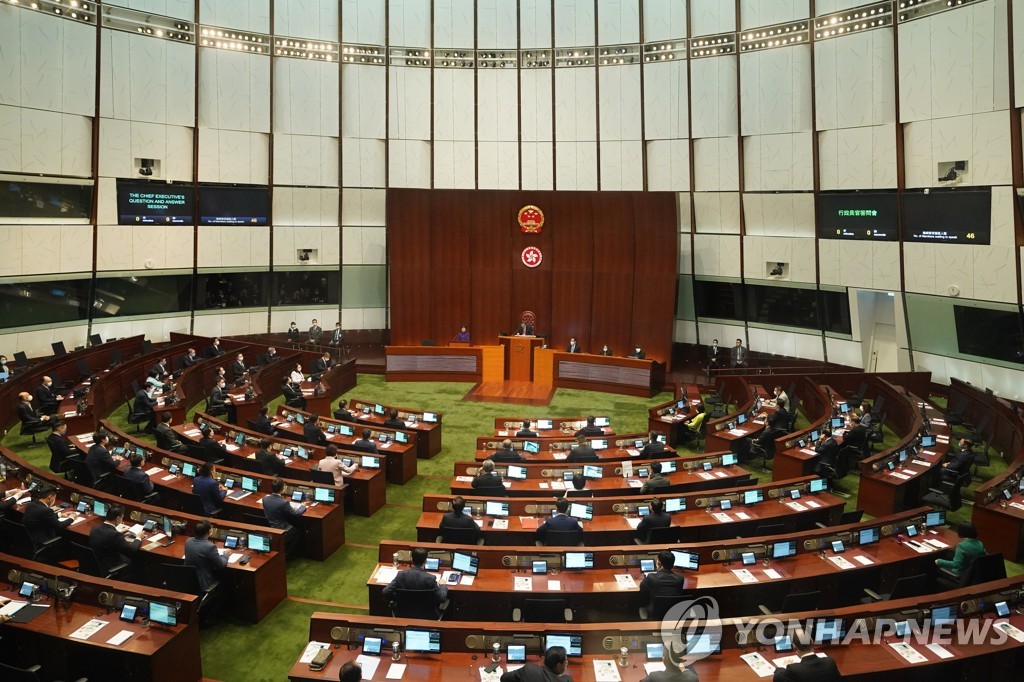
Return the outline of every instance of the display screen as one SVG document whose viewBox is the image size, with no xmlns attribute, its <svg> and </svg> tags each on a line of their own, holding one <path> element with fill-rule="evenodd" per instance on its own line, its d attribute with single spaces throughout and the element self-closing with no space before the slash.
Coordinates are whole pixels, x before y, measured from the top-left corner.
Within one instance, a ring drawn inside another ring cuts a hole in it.
<svg viewBox="0 0 1024 682">
<path fill-rule="evenodd" d="M 405 650 L 411 652 L 438 653 L 442 650 L 440 646 L 441 640 L 441 632 L 434 630 L 406 630 L 405 635 Z"/>
<path fill-rule="evenodd" d="M 567 552 L 565 555 L 564 567 L 567 569 L 589 569 L 593 568 L 594 556 L 592 552 Z"/>
<path fill-rule="evenodd" d="M 778 559 L 793 556 L 796 554 L 796 541 L 791 540 L 773 543 L 771 554 L 772 558 Z"/>
<path fill-rule="evenodd" d="M 670 498 L 665 500 L 665 511 L 669 513 L 673 513 L 686 510 L 685 498 Z"/>
<path fill-rule="evenodd" d="M 452 557 L 452 567 L 454 571 L 476 575 L 478 571 L 479 560 L 477 556 L 455 552 Z"/>
<path fill-rule="evenodd" d="M 578 657 L 582 655 L 582 635 L 576 634 L 550 634 L 545 637 L 545 650 L 555 646 L 563 647 L 566 651 L 567 656 L 574 657 Z"/>
<path fill-rule="evenodd" d="M 933 626 L 937 626 L 947 624 L 951 624 L 956 621 L 958 614 L 958 604 L 949 604 L 951 605 L 938 606 L 931 608 L 931 622 Z"/>
<path fill-rule="evenodd" d="M 925 524 L 928 528 L 932 527 L 944 525 L 946 521 L 945 510 L 940 510 L 926 513 Z"/>
<path fill-rule="evenodd" d="M 25 182 L 4 180 L 0 182 L 0 217 L 8 218 L 41 218 L 67 220 L 72 219 L 90 219 L 93 195 L 93 185 L 62 184 Z"/>
<path fill-rule="evenodd" d="M 365 654 L 377 655 L 381 653 L 382 639 L 377 637 L 365 637 L 363 643 L 362 652 Z"/>
<path fill-rule="evenodd" d="M 897 215 L 897 194 L 890 192 L 843 192 L 841 193 L 821 193 L 818 197 L 818 230 L 820 239 L 888 241 L 895 241 L 899 239 Z"/>
<path fill-rule="evenodd" d="M 527 471 L 525 467 L 514 465 L 509 465 L 507 468 L 507 475 L 508 479 L 523 480 L 527 479 Z"/>
<path fill-rule="evenodd" d="M 743 502 L 746 506 L 764 501 L 764 491 L 760 489 L 752 490 L 744 491 L 743 496 Z"/>
<path fill-rule="evenodd" d="M 824 644 L 841 641 L 845 634 L 844 624 L 842 619 L 823 619 L 815 622 L 814 639 L 815 643 Z"/>
<path fill-rule="evenodd" d="M 489 516 L 500 517 L 507 517 L 509 513 L 509 506 L 507 502 L 493 501 L 488 500 L 485 504 L 485 514 Z"/>
<path fill-rule="evenodd" d="M 524 452 L 532 454 L 537 454 L 540 450 L 540 446 L 539 442 L 533 441 L 523 441 L 523 448 Z"/>
<path fill-rule="evenodd" d="M 539 419 L 536 424 L 539 430 L 549 430 L 553 428 L 553 424 L 552 420 L 548 419 Z"/>
<path fill-rule="evenodd" d="M 269 552 L 271 548 L 270 543 L 270 538 L 265 536 L 254 534 L 247 534 L 247 546 L 254 551 L 261 552 Z"/>
<path fill-rule="evenodd" d="M 590 465 L 584 465 L 583 470 L 583 477 L 590 479 L 599 479 L 603 477 L 603 470 L 600 466 Z"/>
<path fill-rule="evenodd" d="M 686 570 L 699 570 L 699 556 L 697 553 L 673 550 L 672 553 L 675 558 L 675 567 Z"/>
<path fill-rule="evenodd" d="M 177 612 L 176 607 L 158 602 L 150 602 L 149 617 L 151 622 L 167 626 L 175 626 L 177 622 L 176 618 Z"/>
<path fill-rule="evenodd" d="M 194 221 L 194 211 L 193 188 L 187 185 L 117 180 L 117 196 L 118 224 L 123 225 L 149 224 L 170 225 L 192 225 Z"/>
<path fill-rule="evenodd" d="M 583 520 L 591 520 L 593 517 L 593 508 L 591 504 L 571 503 L 569 510 L 569 516 Z"/>
<path fill-rule="evenodd" d="M 199 211 L 199 220 L 201 225 L 266 225 L 269 221 L 269 188 L 260 186 L 200 186 L 198 199 Z"/>
<path fill-rule="evenodd" d="M 907 192 L 903 194 L 903 239 L 907 242 L 927 242 L 990 245 L 991 236 L 991 189 L 934 190 L 927 192 Z"/>
<path fill-rule="evenodd" d="M 879 542 L 880 536 L 879 527 L 871 527 L 869 528 L 861 529 L 859 532 L 858 545 L 866 545 Z"/>
<path fill-rule="evenodd" d="M 332 489 L 324 488 L 314 488 L 314 500 L 318 502 L 326 502 L 330 503 L 335 501 L 334 491 Z"/>
<path fill-rule="evenodd" d="M 731 453 L 722 455 L 721 462 L 721 466 L 727 466 L 736 465 L 738 461 L 737 456 Z"/>
<path fill-rule="evenodd" d="M 960 353 L 1010 362 L 1022 362 L 1024 358 L 1024 321 L 1019 310 L 1002 310 L 954 304 L 953 309 L 957 340 L 957 348 Z"/>
</svg>

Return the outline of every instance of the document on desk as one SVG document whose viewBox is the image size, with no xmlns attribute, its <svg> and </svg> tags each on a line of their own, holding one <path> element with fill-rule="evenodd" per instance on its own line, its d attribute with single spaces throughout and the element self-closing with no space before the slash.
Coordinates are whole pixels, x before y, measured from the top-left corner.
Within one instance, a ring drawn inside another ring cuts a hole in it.
<svg viewBox="0 0 1024 682">
<path fill-rule="evenodd" d="M 746 435 L 746 430 L 738 428 L 729 429 L 728 433 L 734 436 L 741 437 Z"/>
<path fill-rule="evenodd" d="M 551 489 L 556 490 L 566 490 L 566 485 L 564 480 L 554 480 L 550 482 Z"/>
<path fill-rule="evenodd" d="M 777 571 L 773 569 L 766 569 L 762 572 L 770 579 L 774 580 L 781 579 L 782 575 Z"/>
<path fill-rule="evenodd" d="M 801 512 L 806 510 L 805 506 L 799 502 L 794 501 L 786 503 L 786 505 L 795 511 Z"/>
<path fill-rule="evenodd" d="M 908 540 L 904 544 L 912 549 L 918 553 L 929 553 L 936 550 L 933 548 L 926 544 Z"/>
<path fill-rule="evenodd" d="M 475 580 L 476 575 L 465 574 L 464 572 L 460 580 L 460 584 L 467 587 L 472 586 Z"/>
<path fill-rule="evenodd" d="M 615 661 L 611 659 L 595 659 L 593 662 L 595 674 L 595 680 L 598 682 L 621 682 L 621 678 Z"/>
<path fill-rule="evenodd" d="M 146 471 L 147 475 L 152 476 L 162 472 L 164 470 L 160 467 L 152 467 Z"/>
<path fill-rule="evenodd" d="M 752 652 L 741 656 L 742 661 L 743 659 L 758 677 L 766 677 L 774 675 L 775 667 L 763 657 L 760 653 Z"/>
<path fill-rule="evenodd" d="M 392 663 L 386 675 L 386 679 L 391 679 L 398 680 L 403 678 L 407 663 Z"/>
<path fill-rule="evenodd" d="M 473 478 L 469 476 L 457 476 L 455 477 L 457 482 L 472 482 Z"/>
<path fill-rule="evenodd" d="M 173 480 L 178 477 L 174 474 L 169 474 L 169 475 L 161 477 L 160 481 L 168 481 Z"/>
<path fill-rule="evenodd" d="M 505 430 L 498 430 L 497 433 L 498 436 L 505 437 L 509 436 L 509 431 Z"/>
<path fill-rule="evenodd" d="M 621 471 L 623 478 L 629 479 L 634 475 L 633 466 L 632 462 L 624 461 L 621 466 Z"/>
<path fill-rule="evenodd" d="M 527 516 L 520 516 L 519 519 L 521 527 L 526 530 L 535 530 L 539 527 L 540 523 L 539 519 L 535 517 Z"/>
<path fill-rule="evenodd" d="M 70 638 L 84 640 L 88 639 L 94 634 L 108 624 L 108 622 L 96 619 L 91 619 L 69 635 Z"/>
<path fill-rule="evenodd" d="M 509 522 L 508 519 L 494 519 L 492 527 L 497 530 L 507 530 L 509 526 Z"/>
<path fill-rule="evenodd" d="M 502 667 L 500 666 L 489 672 L 483 666 L 479 666 L 478 669 L 481 682 L 500 682 L 500 678 L 503 673 Z"/>
<path fill-rule="evenodd" d="M 0 609 L 0 617 L 11 616 L 28 604 L 28 602 L 22 601 L 10 601 L 1 608 Z"/>
<path fill-rule="evenodd" d="M 356 657 L 356 661 L 360 664 L 362 671 L 362 680 L 372 680 L 381 660 L 380 657 L 364 655 L 362 654 Z"/>
<path fill-rule="evenodd" d="M 890 642 L 889 645 L 896 653 L 909 663 L 913 664 L 927 662 L 926 657 L 906 642 Z"/>
<path fill-rule="evenodd" d="M 548 591 L 561 591 L 561 585 L 560 580 L 548 580 L 547 585 Z"/>
<path fill-rule="evenodd" d="M 306 664 L 310 663 L 318 652 L 323 649 L 329 648 L 330 644 L 314 641 L 310 641 L 304 650 L 299 660 L 299 664 Z"/>
<path fill-rule="evenodd" d="M 554 452 L 556 453 L 552 453 L 552 457 L 556 460 L 566 460 L 568 456 L 568 453 L 564 453 Z"/>
<path fill-rule="evenodd" d="M 226 450 L 230 452 L 238 451 L 239 447 L 237 444 L 231 443 L 225 443 L 224 445 Z"/>
<path fill-rule="evenodd" d="M 638 517 L 625 517 L 625 520 L 632 529 L 637 529 L 642 519 Z"/>
<path fill-rule="evenodd" d="M 910 477 L 906 475 L 899 472 L 893 471 L 889 473 L 892 476 L 902 480 L 909 480 Z"/>
<path fill-rule="evenodd" d="M 630 479 L 627 481 L 629 488 L 642 488 L 643 482 L 637 479 Z"/>
<path fill-rule="evenodd" d="M 185 429 L 184 432 L 185 434 L 191 437 L 199 437 L 201 434 L 200 430 L 195 428 Z"/>
<path fill-rule="evenodd" d="M 1002 631 L 1010 637 L 1019 642 L 1024 642 L 1024 632 L 1023 632 L 1014 626 L 1008 621 L 1004 621 L 996 623 L 995 627 Z"/>
<path fill-rule="evenodd" d="M 747 569 L 732 569 L 732 571 L 737 578 L 743 583 L 755 583 L 759 580 Z"/>
<path fill-rule="evenodd" d="M 638 457 L 640 454 L 639 450 L 638 450 L 634 448 L 627 448 L 626 451 L 631 457 Z"/>
<path fill-rule="evenodd" d="M 637 584 L 631 575 L 627 574 L 615 574 L 616 583 L 617 583 L 620 589 L 631 589 L 629 590 L 637 589 Z"/>
<path fill-rule="evenodd" d="M 941 659 L 946 659 L 953 658 L 954 654 L 937 643 L 932 643 L 925 646 L 929 650 Z"/>
<path fill-rule="evenodd" d="M 724 471 L 720 470 L 716 470 L 713 475 L 718 478 L 726 478 L 728 474 Z"/>
<path fill-rule="evenodd" d="M 862 565 L 866 566 L 871 565 L 875 562 L 871 558 L 865 555 L 854 555 L 852 558 L 856 561 Z"/>
<path fill-rule="evenodd" d="M 538 483 L 540 489 L 549 489 L 550 485 L 546 482 L 539 482 L 539 485 Z"/>
<path fill-rule="evenodd" d="M 648 661 L 644 662 L 644 666 L 645 672 L 649 675 L 654 672 L 658 672 L 666 670 L 665 664 L 660 661 Z"/>
<path fill-rule="evenodd" d="M 737 511 L 736 514 L 737 518 L 741 520 L 749 520 L 751 517 L 746 513 L 741 511 Z"/>
<path fill-rule="evenodd" d="M 1009 506 L 1017 509 L 1024 510 L 1024 506 L 1020 503 L 1016 502 L 1013 502 L 1009 503 Z"/>
<path fill-rule="evenodd" d="M 115 646 L 119 646 L 128 640 L 134 633 L 130 630 L 122 630 L 117 634 L 110 638 L 106 643 Z"/>
<path fill-rule="evenodd" d="M 949 547 L 949 545 L 939 540 L 935 539 L 927 539 L 923 542 L 925 542 L 933 547 L 937 549 L 944 549 Z"/>
<path fill-rule="evenodd" d="M 821 507 L 821 504 L 814 500 L 806 500 L 806 505 L 809 507 L 813 508 L 817 508 Z"/>
<path fill-rule="evenodd" d="M 86 518 L 83 514 L 83 516 L 79 516 L 74 519 L 71 524 L 72 526 L 77 525 L 77 524 L 86 520 Z"/>
<path fill-rule="evenodd" d="M 228 557 L 228 563 L 233 564 L 240 560 L 244 555 L 241 553 L 230 553 Z"/>
<path fill-rule="evenodd" d="M 699 477 L 705 480 L 713 480 L 714 477 L 710 474 L 711 473 L 700 471 L 702 472 L 697 472 L 698 477 Z"/>
<path fill-rule="evenodd" d="M 854 568 L 854 565 L 841 556 L 831 556 L 827 559 L 839 568 L 843 570 Z"/>
<path fill-rule="evenodd" d="M 732 522 L 733 520 L 728 514 L 720 512 L 715 512 L 711 516 L 720 522 L 726 523 L 728 522 Z"/>
<path fill-rule="evenodd" d="M 532 591 L 532 579 L 529 577 L 514 577 L 514 591 Z"/>
<path fill-rule="evenodd" d="M 397 574 L 398 570 L 392 566 L 383 565 L 378 568 L 375 578 L 375 581 L 380 584 L 387 584 L 391 582 Z"/>
</svg>

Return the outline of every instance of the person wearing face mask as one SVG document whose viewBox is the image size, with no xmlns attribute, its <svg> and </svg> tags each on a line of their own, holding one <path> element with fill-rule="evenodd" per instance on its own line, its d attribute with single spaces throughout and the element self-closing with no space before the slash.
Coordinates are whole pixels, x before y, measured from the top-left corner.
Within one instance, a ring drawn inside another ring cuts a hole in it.
<svg viewBox="0 0 1024 682">
<path fill-rule="evenodd" d="M 199 362 L 199 358 L 197 357 L 196 352 L 194 348 L 188 348 L 186 355 L 182 359 L 181 363 L 184 368 L 187 368 L 192 366 Z"/>
<path fill-rule="evenodd" d="M 16 409 L 19 419 L 24 428 L 29 428 L 38 427 L 49 422 L 51 416 L 38 414 L 32 406 L 32 396 L 26 392 L 19 393 L 19 403 Z"/>
<path fill-rule="evenodd" d="M 299 342 L 300 333 L 298 328 L 295 322 L 292 322 L 287 332 L 287 337 L 290 342 Z"/>
<path fill-rule="evenodd" d="M 51 377 L 44 376 L 40 385 L 35 388 L 34 395 L 35 401 L 37 405 L 37 410 L 41 413 L 51 415 L 56 413 L 59 402 L 65 397 L 59 394 L 53 384 Z"/>
<path fill-rule="evenodd" d="M 6 382 L 14 373 L 13 369 L 9 367 L 6 356 L 0 355 L 0 384 Z"/>
</svg>

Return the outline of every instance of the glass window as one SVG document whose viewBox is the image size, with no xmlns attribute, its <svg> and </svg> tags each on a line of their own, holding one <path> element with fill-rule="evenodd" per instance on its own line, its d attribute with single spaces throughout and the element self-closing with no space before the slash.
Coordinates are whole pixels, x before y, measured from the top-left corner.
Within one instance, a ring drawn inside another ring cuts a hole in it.
<svg viewBox="0 0 1024 682">
<path fill-rule="evenodd" d="M 182 274 L 178 275 L 111 277 L 97 278 L 93 303 L 93 319 L 142 315 L 154 315 L 168 313 L 189 312 L 191 308 L 192 275 Z"/>
<path fill-rule="evenodd" d="M 89 293 L 91 281 L 87 279 L 17 283 L 0 283 L 0 327 L 6 328 L 53 324 L 88 320 L 89 311 Z"/>
<path fill-rule="evenodd" d="M 17 181 L 0 181 L 0 216 L 15 218 L 39 218 L 65 220 L 77 220 L 88 219 L 91 215 L 93 192 L 93 185 L 85 185 L 23 182 Z"/>
<path fill-rule="evenodd" d="M 958 348 L 959 353 L 1011 362 L 1024 362 L 1024 335 L 1020 310 L 998 310 L 954 304 L 953 308 Z"/>
<path fill-rule="evenodd" d="M 338 270 L 326 271 L 318 271 L 305 270 L 285 272 L 276 271 L 273 276 L 274 286 L 272 296 L 272 306 L 301 306 L 321 304 L 332 305 L 337 305 L 339 300 L 340 276 Z"/>
<path fill-rule="evenodd" d="M 196 310 L 205 310 L 256 307 L 267 306 L 267 286 L 270 274 L 266 272 L 256 273 L 201 273 L 196 278 Z"/>
<path fill-rule="evenodd" d="M 817 290 L 757 285 L 745 285 L 745 297 L 748 322 L 762 324 L 815 329 L 819 329 Z"/>
<path fill-rule="evenodd" d="M 743 284 L 737 283 L 698 280 L 694 281 L 694 301 L 697 318 L 712 318 L 743 321 L 744 317 L 743 312 Z"/>
<path fill-rule="evenodd" d="M 852 328 L 848 293 L 844 291 L 822 291 L 817 292 L 821 303 L 819 307 L 823 331 L 841 334 L 852 334 Z"/>
</svg>

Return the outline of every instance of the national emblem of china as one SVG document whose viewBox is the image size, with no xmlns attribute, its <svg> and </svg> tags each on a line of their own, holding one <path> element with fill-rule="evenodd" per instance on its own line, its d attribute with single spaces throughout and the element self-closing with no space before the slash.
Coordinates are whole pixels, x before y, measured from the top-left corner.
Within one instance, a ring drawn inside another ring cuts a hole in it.
<svg viewBox="0 0 1024 682">
<path fill-rule="evenodd" d="M 531 205 L 526 205 L 519 210 L 517 217 L 518 223 L 523 233 L 539 233 L 543 227 L 544 221 L 544 214 L 537 206 Z"/>
</svg>

